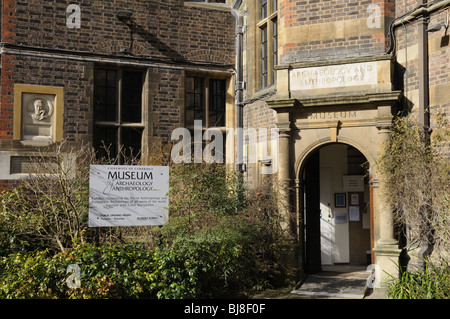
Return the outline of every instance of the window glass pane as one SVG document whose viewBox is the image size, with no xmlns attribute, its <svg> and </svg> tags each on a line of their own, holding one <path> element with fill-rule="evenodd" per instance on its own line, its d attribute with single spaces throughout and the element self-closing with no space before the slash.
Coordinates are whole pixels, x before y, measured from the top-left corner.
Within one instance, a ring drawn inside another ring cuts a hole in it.
<svg viewBox="0 0 450 319">
<path fill-rule="evenodd" d="M 196 77 L 195 79 L 194 77 L 194 93 L 198 94 L 202 94 L 203 92 L 203 85 L 204 81 L 203 78 Z"/>
<path fill-rule="evenodd" d="M 94 116 L 95 120 L 100 121 L 117 121 L 117 72 L 114 70 L 105 70 L 99 69 L 95 71 L 94 94 Z"/>
<path fill-rule="evenodd" d="M 267 0 L 261 0 L 261 19 L 263 19 L 267 17 Z"/>
<path fill-rule="evenodd" d="M 143 128 L 133 128 L 123 127 L 121 130 L 121 144 L 122 148 L 120 153 L 127 158 L 140 159 L 141 155 L 142 140 L 142 136 Z"/>
<path fill-rule="evenodd" d="M 117 71 L 115 70 L 107 70 L 107 72 L 106 83 L 107 87 L 111 88 L 115 88 L 117 85 Z"/>
<path fill-rule="evenodd" d="M 217 80 L 211 79 L 209 86 L 209 127 L 221 126 L 225 126 L 225 117 L 226 95 L 226 80 Z"/>
<path fill-rule="evenodd" d="M 262 28 L 261 29 L 261 84 L 263 88 L 267 86 L 267 35 L 267 26 L 266 26 Z"/>
<path fill-rule="evenodd" d="M 106 76 L 107 70 L 97 69 L 95 72 L 95 83 L 98 85 L 106 86 Z"/>
<path fill-rule="evenodd" d="M 278 7 L 277 9 L 277 4 L 278 0 L 273 0 L 273 12 L 277 11 Z"/>
<path fill-rule="evenodd" d="M 215 132 L 209 136 L 208 135 L 208 140 L 204 141 L 202 145 L 204 152 L 204 160 L 207 160 L 211 162 L 222 163 L 226 163 L 226 133 L 217 134 L 219 132 Z M 213 145 L 207 146 L 211 143 L 215 143 Z"/>
<path fill-rule="evenodd" d="M 277 64 L 278 56 L 277 47 L 278 43 L 277 38 L 277 21 L 275 18 L 273 21 L 272 19 L 273 25 L 273 66 L 276 66 Z M 275 84 L 276 80 L 276 71 L 274 68 L 273 77 L 273 81 Z"/>
<path fill-rule="evenodd" d="M 107 160 L 111 159 L 115 159 L 117 156 L 117 128 L 110 127 L 94 126 L 94 138 L 93 142 L 95 150 L 96 150 L 98 159 L 102 159 L 102 158 Z"/>
<path fill-rule="evenodd" d="M 197 77 L 187 77 L 186 86 L 186 125 L 190 126 L 194 125 L 194 120 L 201 120 L 203 125 L 206 125 L 205 121 L 204 98 L 204 83 L 203 78 Z"/>
<path fill-rule="evenodd" d="M 142 96 L 143 74 L 142 72 L 123 71 L 122 77 L 121 114 L 121 122 L 136 123 L 141 123 L 142 119 Z"/>
<path fill-rule="evenodd" d="M 186 80 L 186 92 L 193 92 L 194 90 L 194 79 L 196 78 L 191 77 L 187 77 Z"/>
</svg>

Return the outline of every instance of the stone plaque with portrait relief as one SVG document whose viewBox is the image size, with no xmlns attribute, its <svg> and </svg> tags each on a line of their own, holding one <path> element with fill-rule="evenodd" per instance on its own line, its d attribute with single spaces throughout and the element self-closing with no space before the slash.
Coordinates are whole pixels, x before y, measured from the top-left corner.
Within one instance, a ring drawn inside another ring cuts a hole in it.
<svg viewBox="0 0 450 319">
<path fill-rule="evenodd" d="M 22 135 L 24 140 L 45 140 L 53 138 L 53 131 L 55 95 L 30 93 L 23 93 L 22 100 Z"/>
</svg>

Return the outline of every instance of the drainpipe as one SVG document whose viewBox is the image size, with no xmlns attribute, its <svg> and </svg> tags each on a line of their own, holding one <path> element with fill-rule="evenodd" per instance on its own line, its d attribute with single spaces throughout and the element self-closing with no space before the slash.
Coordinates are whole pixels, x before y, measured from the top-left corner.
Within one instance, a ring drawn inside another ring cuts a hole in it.
<svg viewBox="0 0 450 319">
<path fill-rule="evenodd" d="M 235 88 L 236 100 L 236 114 L 237 136 L 237 148 L 236 171 L 241 173 L 245 171 L 245 167 L 243 159 L 243 151 L 244 147 L 243 140 L 243 109 L 244 105 L 243 100 L 243 92 L 245 85 L 243 78 L 243 58 L 242 54 L 243 48 L 243 16 L 238 10 L 243 0 L 235 0 L 230 11 L 236 19 L 236 84 Z"/>
<path fill-rule="evenodd" d="M 418 18 L 418 42 L 419 46 L 418 59 L 419 67 L 418 71 L 419 91 L 419 125 L 427 134 L 430 128 L 429 105 L 429 68 L 428 45 L 428 31 L 427 33 L 429 18 L 427 13 Z M 420 6 L 427 6 L 427 0 L 420 0 Z"/>
<path fill-rule="evenodd" d="M 429 61 L 428 38 L 428 30 L 429 15 L 424 13 L 418 20 L 418 42 L 419 46 L 418 59 L 418 72 L 419 80 L 418 78 L 419 92 L 419 127 L 423 130 L 425 139 L 424 144 L 429 145 L 430 121 L 429 98 Z M 423 269 L 425 269 L 424 259 L 430 255 L 433 249 L 433 244 L 430 244 L 427 239 L 427 242 L 422 244 L 418 253 L 419 260 L 418 261 L 418 266 Z M 426 5 L 427 1 L 425 0 L 420 0 L 421 5 Z M 427 215 L 428 213 L 428 208 L 425 208 Z"/>
</svg>

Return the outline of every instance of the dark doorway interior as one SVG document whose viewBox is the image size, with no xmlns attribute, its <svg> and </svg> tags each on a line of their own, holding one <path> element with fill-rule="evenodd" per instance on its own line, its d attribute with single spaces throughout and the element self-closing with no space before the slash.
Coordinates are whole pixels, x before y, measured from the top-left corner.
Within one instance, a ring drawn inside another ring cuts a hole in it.
<svg viewBox="0 0 450 319">
<path fill-rule="evenodd" d="M 305 202 L 305 216 L 304 220 L 305 226 L 304 230 L 305 232 L 305 272 L 310 273 L 321 272 L 320 232 L 320 195 L 319 172 L 319 152 L 318 150 L 311 154 L 305 166 L 305 178 L 304 189 L 306 201 Z"/>
<path fill-rule="evenodd" d="M 370 192 L 367 160 L 362 153 L 352 146 L 341 144 L 339 153 L 334 152 L 338 143 L 324 145 L 310 154 L 306 161 L 301 174 L 303 187 L 302 200 L 303 204 L 301 208 L 303 219 L 303 236 L 304 241 L 303 250 L 304 261 L 303 266 L 306 273 L 316 273 L 322 271 L 322 263 L 328 264 L 326 259 L 322 261 L 321 240 L 325 240 L 321 227 L 322 220 L 320 215 L 328 212 L 321 212 L 321 178 L 321 169 L 328 166 L 333 174 L 330 182 L 332 194 L 339 193 L 345 194 L 346 207 L 336 208 L 333 202 L 331 206 L 332 227 L 335 227 L 336 223 L 334 212 L 346 213 L 345 224 L 339 223 L 339 232 L 333 233 L 331 239 L 337 254 L 344 251 L 348 257 L 343 261 L 342 254 L 337 256 L 342 260 L 334 259 L 331 264 L 367 265 L 373 262 L 370 255 L 372 246 L 371 239 L 372 233 L 367 221 L 372 221 L 370 206 Z M 364 191 L 347 191 L 343 189 L 343 175 L 364 176 Z M 356 207 L 358 218 L 351 217 L 349 211 L 350 207 L 354 213 Z M 339 241 L 334 242 L 334 238 L 339 235 Z M 327 148 L 328 145 L 334 145 L 334 148 Z M 345 232 L 342 227 L 346 228 Z"/>
</svg>

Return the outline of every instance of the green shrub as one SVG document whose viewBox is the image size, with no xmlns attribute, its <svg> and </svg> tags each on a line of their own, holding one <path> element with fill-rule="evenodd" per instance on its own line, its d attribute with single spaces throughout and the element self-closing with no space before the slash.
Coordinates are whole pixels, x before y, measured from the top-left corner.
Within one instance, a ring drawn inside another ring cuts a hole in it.
<svg viewBox="0 0 450 319">
<path fill-rule="evenodd" d="M 257 270 L 255 267 L 255 261 L 250 252 L 252 244 L 252 237 L 250 232 L 246 233 L 250 226 L 238 221 L 227 219 L 220 224 L 210 229 L 205 230 L 189 236 L 181 236 L 175 240 L 173 246 L 177 253 L 184 258 L 186 267 L 194 277 L 196 281 L 195 290 L 200 297 L 211 297 L 229 291 L 236 290 L 239 288 L 249 288 L 252 284 L 253 275 Z"/>
<path fill-rule="evenodd" d="M 84 244 L 51 256 L 47 251 L 10 254 L 0 259 L 0 298 L 68 298 L 72 299 L 111 298 L 195 298 L 219 297 L 227 293 L 233 293 L 240 289 L 247 290 L 258 284 L 263 276 L 263 272 L 259 269 L 257 245 L 252 245 L 258 231 L 256 227 L 241 220 L 224 219 L 218 226 L 185 236 L 181 235 L 174 240 L 172 244 L 159 247 L 152 250 L 143 249 L 136 245 L 97 246 Z M 81 270 L 81 288 L 68 288 L 66 281 L 69 276 L 67 269 L 70 264 L 77 264 Z"/>
<path fill-rule="evenodd" d="M 249 197 L 240 176 L 225 165 L 178 165 L 171 168 L 170 209 L 170 222 L 163 226 L 149 228 L 138 236 L 126 236 L 123 228 L 95 229 L 96 245 L 86 243 L 93 240 L 93 231 L 87 228 L 87 185 L 84 178 L 79 180 L 78 188 L 70 191 L 70 201 L 79 208 L 79 213 L 74 215 L 70 209 L 60 210 L 61 198 L 69 198 L 55 186 L 52 193 L 47 193 L 48 188 L 40 188 L 29 201 L 27 194 L 35 188 L 24 187 L 5 191 L 0 197 L 0 264 L 0 298 L 209 298 L 251 289 L 255 287 L 263 288 L 271 285 L 273 279 L 282 276 L 285 272 L 278 262 L 279 243 L 282 238 L 277 217 L 277 205 L 274 195 L 268 188 L 263 192 L 259 191 Z M 66 281 L 69 275 L 66 268 L 74 263 L 81 268 L 81 288 L 68 288 Z M 142 244 L 129 244 L 138 239 Z"/>
<path fill-rule="evenodd" d="M 223 165 L 189 164 L 191 165 L 177 165 L 171 169 L 170 216 L 169 224 L 163 226 L 160 230 L 162 243 L 176 252 L 176 256 L 183 260 L 193 279 L 189 284 L 194 287 L 191 291 L 197 296 L 209 297 L 239 289 L 247 290 L 257 286 L 261 289 L 284 281 L 285 270 L 279 262 L 279 245 L 283 238 L 278 216 L 278 206 L 273 185 L 267 185 L 255 191 L 248 191 L 245 187 L 240 175 Z"/>
<path fill-rule="evenodd" d="M 149 250 L 145 250 L 135 245 L 118 245 L 97 247 L 89 245 L 84 245 L 65 254 L 65 261 L 71 264 L 78 264 L 81 268 L 81 288 L 72 289 L 66 292 L 70 298 L 139 298 L 152 297 L 153 295 L 150 290 L 151 276 L 153 269 L 153 252 Z"/>
<path fill-rule="evenodd" d="M 171 167 L 170 186 L 169 194 L 170 198 L 170 211 L 172 222 L 172 226 L 176 227 L 177 231 L 187 232 L 196 231 L 202 228 L 212 227 L 217 224 L 221 217 L 234 215 L 242 213 L 246 206 L 245 189 L 237 173 L 224 165 L 214 164 L 181 164 Z"/>
<path fill-rule="evenodd" d="M 18 253 L 7 257 L 2 257 L 0 264 L 0 298 L 4 299 L 29 298 L 56 298 L 59 293 L 53 290 L 54 286 L 49 280 L 59 280 L 53 274 L 51 270 L 52 268 L 51 261 L 46 254 L 46 252 L 37 252 L 26 255 Z"/>
<path fill-rule="evenodd" d="M 12 254 L 0 259 L 0 298 L 68 298 L 72 299 L 113 298 L 184 298 L 215 297 L 226 289 L 247 283 L 246 277 L 255 267 L 246 268 L 250 262 L 244 256 L 244 243 L 227 240 L 231 237 L 219 233 L 217 236 L 193 236 L 182 243 L 178 242 L 173 245 L 146 251 L 135 245 L 105 246 L 82 245 L 51 256 L 46 251 Z M 77 264 L 81 269 L 80 288 L 69 288 L 66 283 L 70 273 L 65 272 L 70 264 Z"/>
<path fill-rule="evenodd" d="M 0 262 L 0 298 L 137 298 L 150 297 L 155 296 L 151 290 L 151 275 L 154 265 L 152 252 L 132 245 L 116 246 L 106 246 L 98 247 L 91 245 L 82 245 L 50 257 L 46 252 L 34 252 L 26 254 L 12 254 L 7 257 L 3 257 Z M 66 273 L 67 267 L 72 264 L 77 264 L 81 269 L 81 288 L 68 288 L 66 281 L 70 274 Z"/>
<path fill-rule="evenodd" d="M 406 270 L 401 273 L 398 279 L 391 282 L 388 291 L 389 296 L 396 299 L 450 299 L 450 268 L 447 262 L 445 262 L 438 266 L 435 265 L 427 260 L 425 270 Z"/>
<path fill-rule="evenodd" d="M 193 272 L 189 269 L 185 267 L 185 260 L 182 255 L 171 249 L 171 247 L 166 247 L 161 250 L 157 248 L 154 255 L 154 270 L 151 276 L 150 288 L 155 294 L 158 299 L 180 299 L 193 298 L 197 297 L 196 285 L 197 281 Z"/>
</svg>

